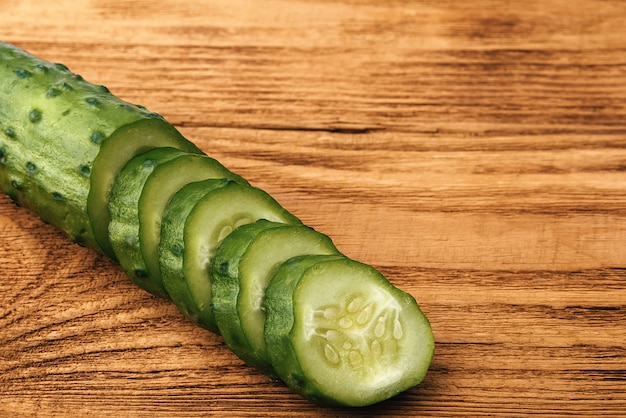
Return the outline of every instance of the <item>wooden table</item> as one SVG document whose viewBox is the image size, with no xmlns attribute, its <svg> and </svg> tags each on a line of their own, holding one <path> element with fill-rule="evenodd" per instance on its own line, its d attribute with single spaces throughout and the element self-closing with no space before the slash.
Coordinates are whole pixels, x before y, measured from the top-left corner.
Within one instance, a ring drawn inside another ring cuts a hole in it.
<svg viewBox="0 0 626 418">
<path fill-rule="evenodd" d="M 114 262 L 76 244 L 2 195 L 0 202 L 0 416 L 287 416 L 478 416 L 483 415 L 614 416 L 626 414 L 626 24 L 626 2 L 615 0 L 436 1 L 298 0 L 253 1 L 237 0 L 144 1 L 68 0 L 51 1 L 0 1 L 0 38 L 50 60 L 60 62 L 123 98 L 159 112 L 208 153 L 268 192 L 311 226 L 330 235 L 345 254 L 378 267 L 396 285 L 414 295 L 432 323 L 437 345 L 433 363 L 423 384 L 375 407 L 356 410 L 317 407 L 240 362 L 218 337 L 188 323 L 172 304 L 135 288 Z"/>
</svg>

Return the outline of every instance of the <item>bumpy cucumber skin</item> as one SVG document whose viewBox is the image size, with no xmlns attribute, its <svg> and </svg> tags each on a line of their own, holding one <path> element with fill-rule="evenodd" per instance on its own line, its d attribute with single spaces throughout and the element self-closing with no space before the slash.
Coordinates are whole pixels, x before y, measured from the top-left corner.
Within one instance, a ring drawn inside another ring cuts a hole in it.
<svg viewBox="0 0 626 418">
<path fill-rule="evenodd" d="M 143 119 L 162 118 L 142 107 L 130 104 L 112 95 L 106 87 L 89 83 L 80 76 L 71 72 L 63 64 L 53 64 L 35 57 L 16 47 L 0 42 L 0 186 L 16 203 L 33 211 L 45 221 L 66 232 L 74 241 L 101 251 L 100 246 L 96 243 L 86 209 L 92 165 L 102 143 L 121 126 Z"/>
<path fill-rule="evenodd" d="M 121 267 L 136 285 L 156 296 L 166 297 L 167 293 L 161 283 L 152 280 L 148 273 L 139 245 L 139 208 L 138 204 L 145 182 L 156 167 L 183 154 L 180 150 L 167 147 L 153 149 L 137 156 L 130 160 L 119 174 L 111 191 L 111 195 L 108 206 L 111 219 L 109 226 L 109 235 L 112 248 Z"/>
</svg>

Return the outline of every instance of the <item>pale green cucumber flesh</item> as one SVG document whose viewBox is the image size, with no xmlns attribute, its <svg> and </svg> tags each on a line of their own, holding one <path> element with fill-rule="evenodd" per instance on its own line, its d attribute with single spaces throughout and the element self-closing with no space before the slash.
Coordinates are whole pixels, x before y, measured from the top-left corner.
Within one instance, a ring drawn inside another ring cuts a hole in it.
<svg viewBox="0 0 626 418">
<path fill-rule="evenodd" d="M 174 194 L 187 184 L 213 178 L 227 178 L 240 183 L 247 183 L 244 179 L 228 170 L 216 160 L 206 155 L 186 153 L 171 161 L 161 164 L 150 174 L 145 183 L 139 199 L 139 243 L 148 276 L 156 283 L 162 283 L 162 277 L 159 264 L 158 247 L 160 241 L 162 216 L 168 203 Z"/>
<path fill-rule="evenodd" d="M 184 276 L 183 267 L 183 258 L 187 244 L 184 239 L 184 231 L 185 221 L 199 200 L 205 195 L 215 189 L 224 187 L 232 181 L 221 179 L 209 179 L 188 184 L 175 193 L 165 208 L 161 226 L 161 239 L 158 247 L 160 268 L 163 285 L 171 299 L 185 316 L 197 324 L 216 333 L 219 333 L 212 321 L 206 320 L 198 309 Z M 196 231 L 201 234 L 204 231 Z"/>
<path fill-rule="evenodd" d="M 296 256 L 315 254 L 339 254 L 329 237 L 303 225 L 293 225 L 279 224 L 263 220 L 237 229 L 220 244 L 213 262 L 213 306 L 218 326 L 224 339 L 231 349 L 247 363 L 269 374 L 274 374 L 267 351 L 263 333 L 265 322 L 264 300 L 266 286 L 276 270 L 282 263 Z"/>
<path fill-rule="evenodd" d="M 156 296 L 168 296 L 161 282 L 154 282 L 148 273 L 140 248 L 139 235 L 139 200 L 146 180 L 156 167 L 183 154 L 183 151 L 168 147 L 161 147 L 152 149 L 134 157 L 127 163 L 117 176 L 111 191 L 108 207 L 110 216 L 109 231 L 109 238 L 116 257 L 123 270 L 136 285 Z"/>
<path fill-rule="evenodd" d="M 222 188 L 213 190 L 201 199 L 189 214 L 185 222 L 184 231 L 184 239 L 185 247 L 183 259 L 183 272 L 189 289 L 199 310 L 207 322 L 217 328 L 211 303 L 212 285 L 210 269 L 212 259 L 219 243 L 231 232 L 238 227 L 261 219 L 290 224 L 301 224 L 300 220 L 286 210 L 268 194 L 262 190 L 251 186 L 234 183 L 230 183 Z"/>
<path fill-rule="evenodd" d="M 434 339 L 430 325 L 412 296 L 394 287 L 373 267 L 345 258 L 312 259 L 305 257 L 293 259 L 281 266 L 267 287 L 266 298 L 267 314 L 265 336 L 272 362 L 279 376 L 297 392 L 314 401 L 353 406 L 365 406 L 387 399 L 416 385 L 422 381 L 430 364 L 434 349 Z"/>
<path fill-rule="evenodd" d="M 112 133 L 103 143 L 98 154 L 93 162 L 89 192 L 87 200 L 87 211 L 95 237 L 100 247 L 110 257 L 115 259 L 115 255 L 108 237 L 108 226 L 110 219 L 108 211 L 108 202 L 111 189 L 118 174 L 131 158 L 152 148 L 161 147 L 172 147 L 184 151 L 201 154 L 202 152 L 192 143 L 186 139 L 169 123 L 161 119 L 144 119 L 124 126 Z"/>
<path fill-rule="evenodd" d="M 66 232 L 74 241 L 101 251 L 94 236 L 86 210 L 92 164 L 98 153 L 103 140 L 120 127 L 138 120 L 160 117 L 142 107 L 133 105 L 112 95 L 106 87 L 90 83 L 61 64 L 55 64 L 41 60 L 13 46 L 0 42 L 0 187 L 17 203 L 35 212 L 45 221 Z"/>
</svg>

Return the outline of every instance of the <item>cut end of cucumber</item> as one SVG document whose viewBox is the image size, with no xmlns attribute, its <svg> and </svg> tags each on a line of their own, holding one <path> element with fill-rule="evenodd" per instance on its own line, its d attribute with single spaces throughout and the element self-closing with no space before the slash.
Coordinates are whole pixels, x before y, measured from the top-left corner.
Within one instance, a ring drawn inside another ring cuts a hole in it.
<svg viewBox="0 0 626 418">
<path fill-rule="evenodd" d="M 412 296 L 394 287 L 374 268 L 346 258 L 330 258 L 310 263 L 300 270 L 287 267 L 289 274 L 279 270 L 267 290 L 268 306 L 281 307 L 269 309 L 265 330 L 269 353 L 282 353 L 280 358 L 272 354 L 272 361 L 278 373 L 294 390 L 315 401 L 351 406 L 366 406 L 385 400 L 420 383 L 426 375 L 434 350 L 434 340 L 430 325 Z M 284 303 L 290 299 L 276 294 L 284 292 L 292 292 L 292 303 Z M 272 303 L 271 298 L 281 298 L 281 303 Z"/>
</svg>

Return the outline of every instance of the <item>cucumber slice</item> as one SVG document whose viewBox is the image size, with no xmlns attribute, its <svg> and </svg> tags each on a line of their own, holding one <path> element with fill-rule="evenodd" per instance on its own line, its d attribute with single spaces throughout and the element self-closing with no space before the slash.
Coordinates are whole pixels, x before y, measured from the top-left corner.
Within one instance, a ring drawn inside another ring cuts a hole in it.
<svg viewBox="0 0 626 418">
<path fill-rule="evenodd" d="M 112 188 L 108 207 L 111 218 L 109 225 L 109 239 L 118 261 L 125 272 L 137 286 L 157 296 L 168 296 L 161 282 L 154 282 L 149 275 L 140 249 L 139 236 L 139 199 L 146 180 L 156 167 L 183 154 L 183 151 L 168 147 L 153 149 L 138 155 L 130 160 L 118 175 Z"/>
<path fill-rule="evenodd" d="M 294 224 L 302 224 L 299 220 L 287 211 L 267 193 L 249 185 L 228 181 L 223 187 L 214 188 L 202 195 L 196 192 L 197 182 L 186 186 L 173 196 L 164 214 L 161 230 L 161 241 L 159 248 L 161 270 L 166 288 L 170 293 L 169 285 L 176 282 L 171 276 L 183 277 L 192 299 L 185 301 L 182 311 L 200 325 L 219 334 L 211 304 L 212 298 L 212 282 L 210 272 L 211 262 L 217 246 L 229 233 L 239 226 L 254 222 L 259 219 L 267 219 L 273 221 Z M 177 257 L 163 257 L 168 253 L 178 253 Z"/>
<path fill-rule="evenodd" d="M 216 251 L 212 266 L 213 285 L 212 290 L 213 308 L 218 327 L 225 341 L 234 353 L 247 363 L 270 375 L 274 374 L 267 351 L 263 333 L 265 321 L 265 314 L 263 306 L 266 286 L 276 269 L 284 262 L 292 257 L 309 254 L 339 254 L 330 238 L 304 225 L 290 225 L 262 220 L 239 227 L 223 240 Z"/>
<path fill-rule="evenodd" d="M 185 138 L 169 123 L 161 119 L 144 119 L 121 127 L 111 134 L 103 143 L 93 163 L 87 200 L 87 211 L 96 240 L 105 254 L 115 260 L 115 254 L 110 243 L 108 233 L 108 228 L 110 217 L 108 210 L 108 203 L 111 189 L 118 174 L 130 159 L 139 154 L 156 147 L 173 147 L 184 151 L 201 154 L 201 150 Z"/>
<path fill-rule="evenodd" d="M 173 195 L 183 187 L 190 183 L 215 178 L 227 178 L 243 184 L 248 182 L 227 169 L 218 161 L 206 155 L 186 153 L 171 161 L 161 164 L 150 174 L 145 183 L 139 199 L 139 245 L 145 264 L 147 274 L 153 282 L 163 284 L 158 257 L 158 246 L 161 238 L 161 221 L 167 204 Z"/>
<path fill-rule="evenodd" d="M 173 302 L 184 315 L 194 322 L 216 333 L 216 328 L 212 327 L 202 316 L 187 285 L 182 267 L 185 250 L 184 231 L 184 222 L 195 205 L 203 196 L 213 190 L 226 186 L 231 181 L 226 179 L 210 179 L 188 184 L 175 193 L 167 205 L 164 211 L 161 228 L 161 239 L 158 246 L 160 271 L 163 285 Z"/>
<path fill-rule="evenodd" d="M 328 256 L 304 256 L 292 259 L 281 266 L 271 280 L 266 290 L 266 315 L 265 338 L 272 363 L 277 373 L 293 390 L 314 401 L 351 406 L 365 406 L 387 399 L 420 383 L 427 372 L 434 350 L 434 340 L 430 325 L 412 296 L 396 288 L 372 267 L 344 257 Z"/>
</svg>

